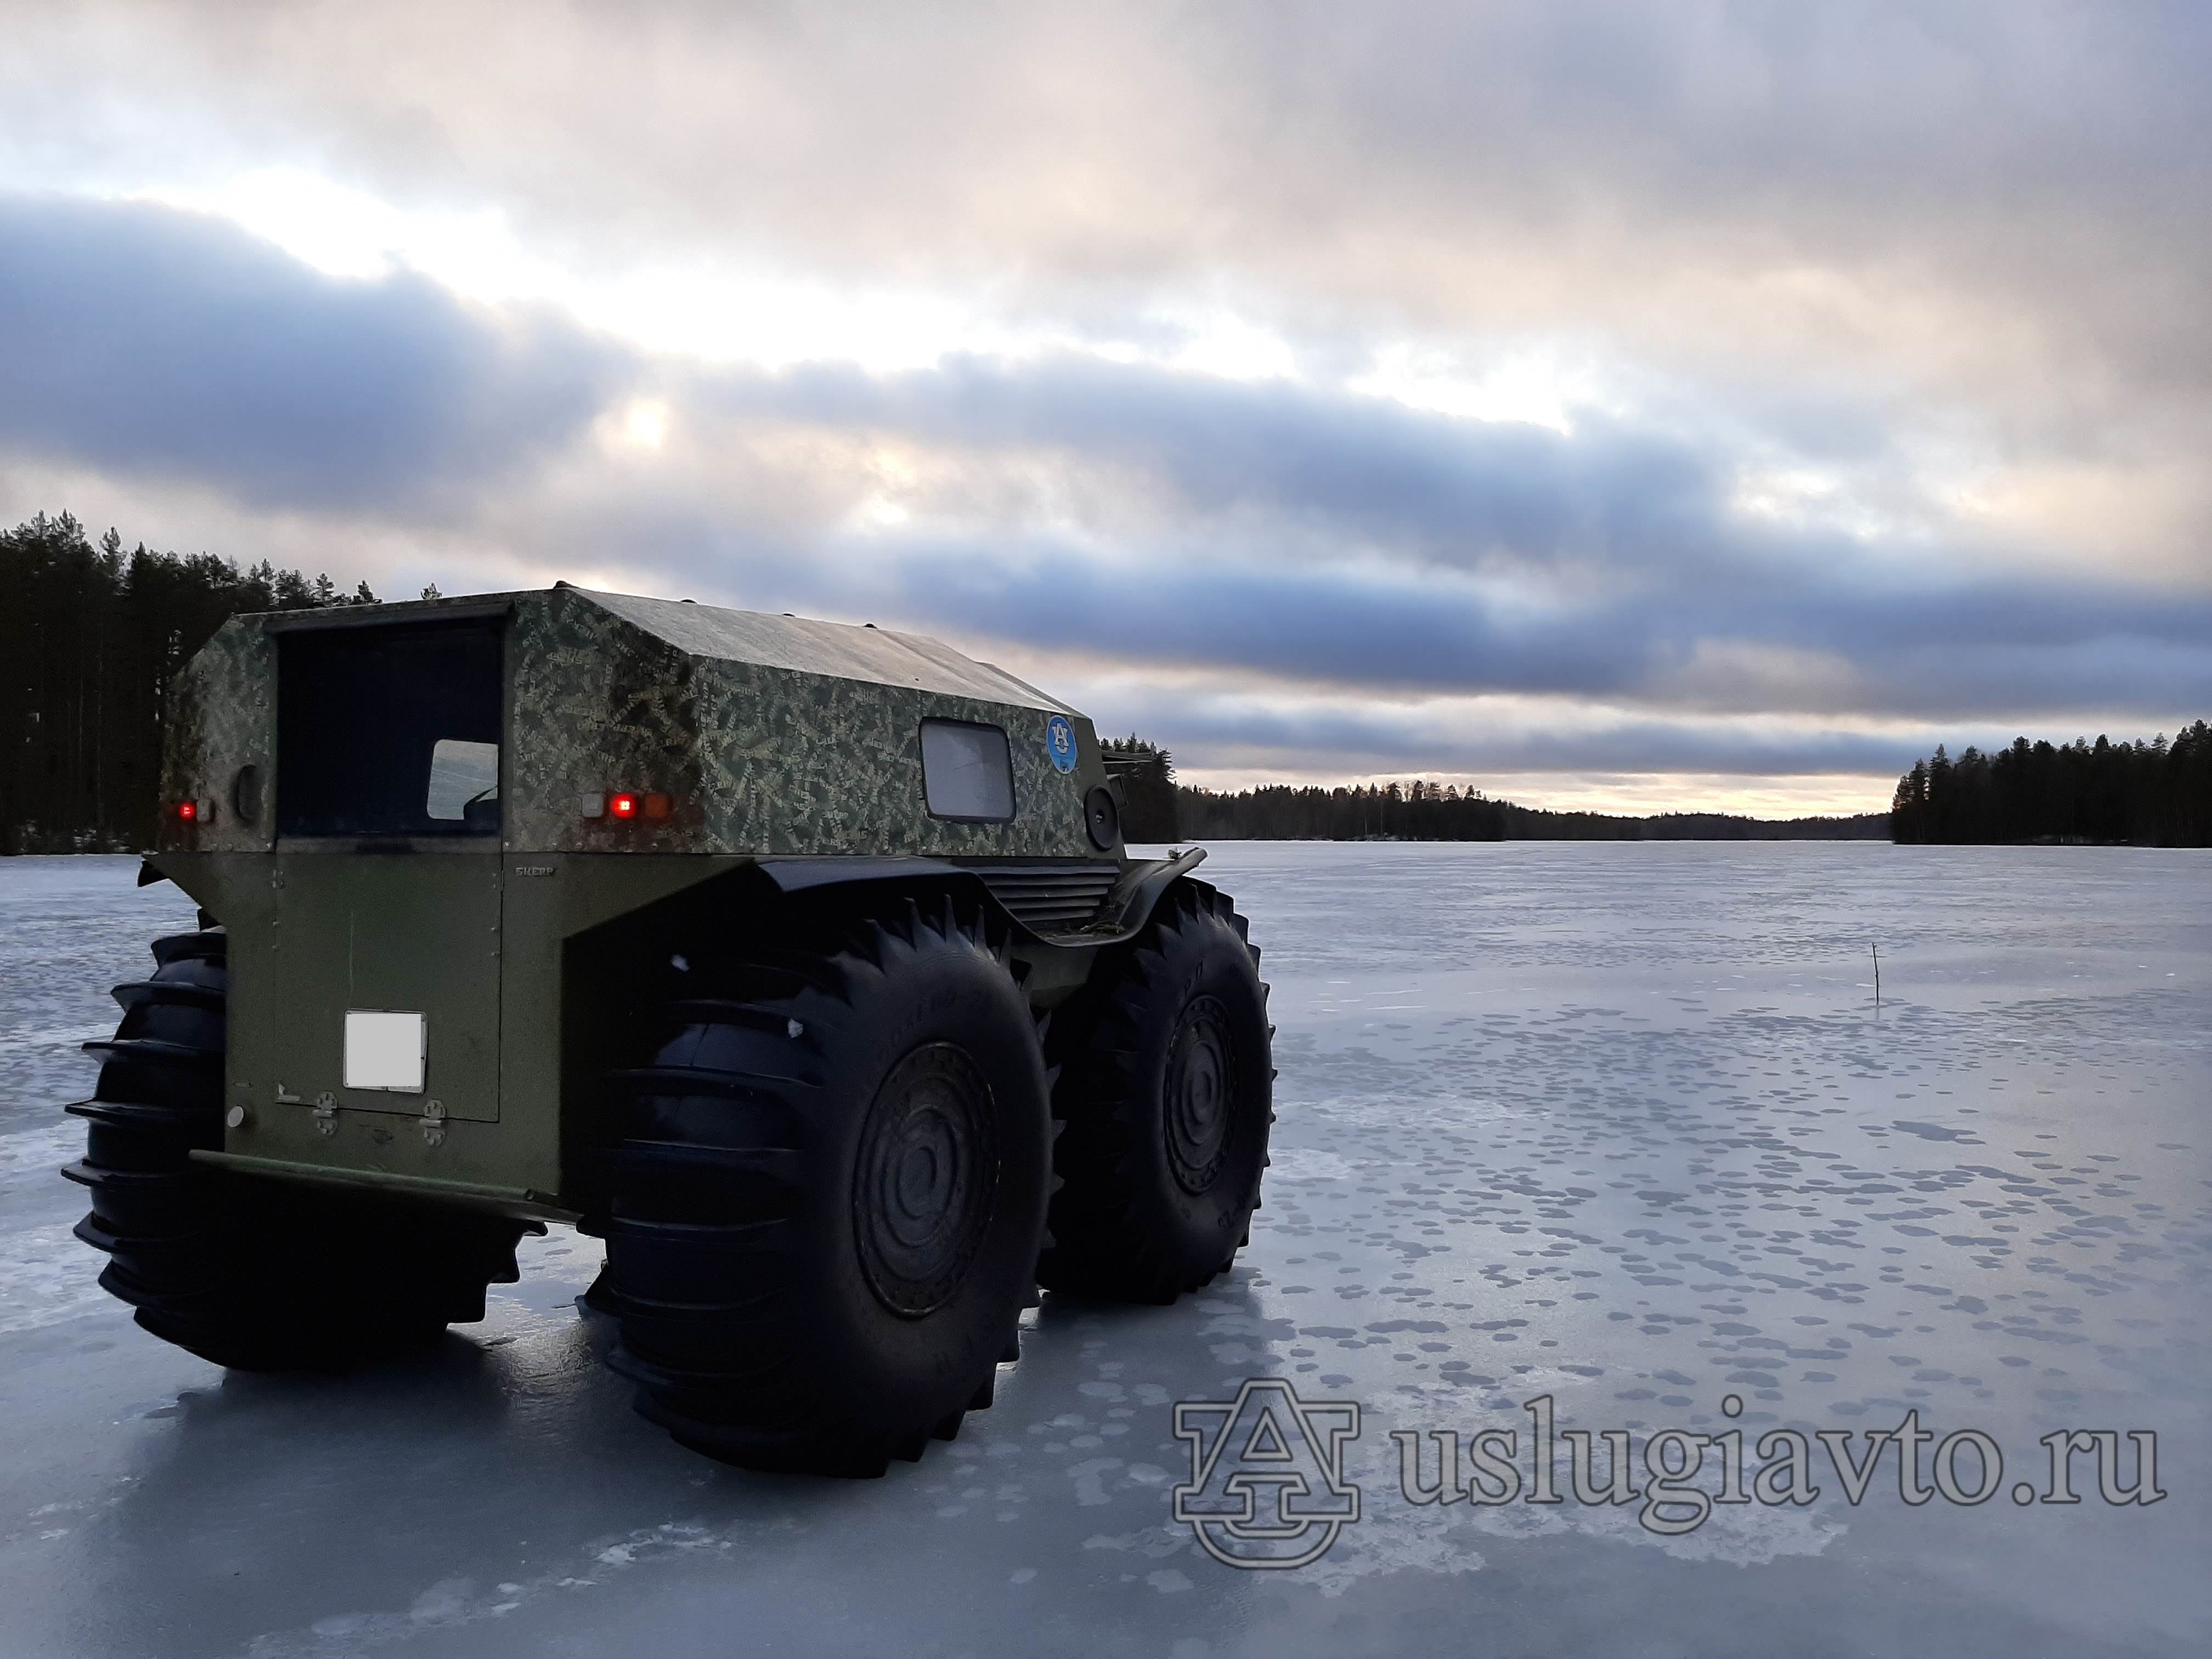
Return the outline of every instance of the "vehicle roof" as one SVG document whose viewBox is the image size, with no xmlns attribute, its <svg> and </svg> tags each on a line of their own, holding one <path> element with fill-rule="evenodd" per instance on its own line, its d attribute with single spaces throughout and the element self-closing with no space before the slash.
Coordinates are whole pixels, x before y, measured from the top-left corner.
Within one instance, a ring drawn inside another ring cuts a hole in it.
<svg viewBox="0 0 2212 1659">
<path fill-rule="evenodd" d="M 967 657 L 932 637 L 875 628 L 589 590 L 571 589 L 635 626 L 696 657 L 735 661 L 832 678 L 902 686 L 985 701 L 1073 713 L 1073 708 L 993 665 Z"/>
<path fill-rule="evenodd" d="M 586 589 L 562 582 L 553 588 L 384 603 L 321 611 L 259 613 L 257 625 L 287 633 L 495 612 L 562 595 L 585 601 L 690 656 L 1068 714 L 1078 710 L 994 665 L 970 658 L 932 637 L 878 628 Z"/>
</svg>

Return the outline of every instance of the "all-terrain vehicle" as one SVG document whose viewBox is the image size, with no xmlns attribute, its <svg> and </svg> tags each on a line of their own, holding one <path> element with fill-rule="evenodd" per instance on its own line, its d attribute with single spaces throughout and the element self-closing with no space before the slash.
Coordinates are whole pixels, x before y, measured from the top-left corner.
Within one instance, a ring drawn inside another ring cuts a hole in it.
<svg viewBox="0 0 2212 1659">
<path fill-rule="evenodd" d="M 162 828 L 140 881 L 173 880 L 201 905 L 201 931 L 155 941 L 152 975 L 114 991 L 125 1012 L 89 1102 L 87 1156 L 64 1172 L 93 1195 L 78 1236 L 110 1256 L 100 1279 L 148 1331 L 227 1367 L 343 1369 L 483 1316 L 486 1285 L 514 1280 L 520 1237 L 565 1223 L 605 1239 L 605 1270 L 586 1299 L 619 1322 L 609 1363 L 636 1384 L 641 1411 L 703 1453 L 750 1467 L 876 1474 L 987 1404 L 1039 1287 L 1164 1304 L 1229 1267 L 1256 1207 L 1271 1118 L 1270 1027 L 1243 918 L 1192 872 L 1200 852 L 1139 860 L 1123 845 L 1122 804 L 1090 720 L 1012 677 L 922 636 L 580 590 L 234 617 L 179 676 L 167 732 Z"/>
</svg>

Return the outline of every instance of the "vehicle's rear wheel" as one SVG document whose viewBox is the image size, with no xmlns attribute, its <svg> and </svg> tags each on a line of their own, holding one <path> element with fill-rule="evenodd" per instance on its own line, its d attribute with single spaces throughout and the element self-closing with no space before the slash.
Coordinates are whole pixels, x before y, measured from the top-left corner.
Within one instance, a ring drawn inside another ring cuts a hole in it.
<svg viewBox="0 0 2212 1659">
<path fill-rule="evenodd" d="M 220 1365 L 248 1370 L 344 1370 L 435 1339 L 447 1324 L 483 1319 L 485 1285 L 517 1279 L 514 1250 L 523 1222 L 242 1176 L 190 1161 L 191 1150 L 221 1148 L 228 988 L 226 935 L 213 929 L 155 940 L 154 975 L 114 989 L 125 1014 L 113 1039 L 84 1045 L 104 1058 L 94 1097 L 67 1109 L 88 1121 L 87 1156 L 62 1173 L 91 1190 L 92 1209 L 74 1231 L 110 1256 L 100 1284 L 133 1308 L 143 1328 Z"/>
<path fill-rule="evenodd" d="M 1054 1107 L 1066 1126 L 1055 1147 L 1054 1167 L 1063 1183 L 1051 1202 L 1051 1246 L 1040 1259 L 1039 1279 L 1047 1287 L 1136 1302 L 1166 1303 L 1227 1270 L 1247 1235 L 1267 1161 L 1273 1079 L 1265 993 L 1243 916 L 1211 885 L 1186 880 L 1171 887 L 1138 938 L 1100 957 L 1084 991 L 1053 1017 L 1049 1048 L 1061 1066 Z"/>
<path fill-rule="evenodd" d="M 963 1412 L 989 1404 L 997 1364 L 1015 1358 L 1019 1315 L 1032 1302 L 1049 1165 L 1049 1091 L 1028 1005 L 977 915 L 901 902 L 886 915 L 813 922 L 817 947 L 686 951 L 685 975 L 700 993 L 665 1008 L 646 1065 L 611 1078 L 620 1141 L 614 1154 L 606 1275 L 594 1301 L 621 1322 L 611 1364 L 639 1384 L 638 1409 L 696 1450 L 744 1467 L 867 1476 L 956 1433 Z"/>
</svg>

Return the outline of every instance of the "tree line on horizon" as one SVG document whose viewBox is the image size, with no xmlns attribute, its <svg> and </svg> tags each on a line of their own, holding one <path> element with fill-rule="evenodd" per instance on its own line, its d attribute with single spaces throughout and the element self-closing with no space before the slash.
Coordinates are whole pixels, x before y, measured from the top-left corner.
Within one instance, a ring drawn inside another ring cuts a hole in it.
<svg viewBox="0 0 2212 1659">
<path fill-rule="evenodd" d="M 277 569 L 267 560 L 246 568 L 207 552 L 186 556 L 125 544 L 112 527 L 95 543 L 73 515 L 40 514 L 0 536 L 0 853 L 123 851 L 151 846 L 155 829 L 164 710 L 174 674 L 231 615 L 243 611 L 309 609 L 376 602 L 366 581 L 346 593 L 325 575 Z"/>
<path fill-rule="evenodd" d="M 2212 847 L 2212 726 L 2200 719 L 2172 738 L 2112 742 L 2105 735 L 2059 745 L 2021 737 L 2003 749 L 1987 754 L 1971 745 L 1953 759 L 1942 744 L 1899 778 L 1889 817 L 1892 838 L 1900 843 L 2127 843 L 2173 847 Z"/>
<path fill-rule="evenodd" d="M 1881 840 L 1890 835 L 1885 814 L 1768 821 L 1728 814 L 1671 813 L 1639 817 L 1530 808 L 1472 789 L 1424 780 L 1336 787 L 1277 785 L 1224 793 L 1176 782 L 1170 751 L 1133 734 L 1102 744 L 1109 770 L 1121 780 L 1125 800 L 1124 830 L 1130 841 L 1158 843 L 1185 839 L 1484 841 L 1526 840 L 1594 841 L 1844 839 Z"/>
</svg>

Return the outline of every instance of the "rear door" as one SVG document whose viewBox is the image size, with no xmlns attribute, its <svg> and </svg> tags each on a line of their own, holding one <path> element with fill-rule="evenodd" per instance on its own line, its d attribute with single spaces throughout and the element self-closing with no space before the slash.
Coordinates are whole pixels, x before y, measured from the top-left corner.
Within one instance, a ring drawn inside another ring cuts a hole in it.
<svg viewBox="0 0 2212 1659">
<path fill-rule="evenodd" d="M 501 860 L 495 845 L 480 852 L 398 853 L 312 851 L 279 854 L 268 993 L 241 1006 L 277 1011 L 280 1028 L 269 1034 L 287 1065 L 240 1073 L 272 1076 L 310 1103 L 326 1091 L 345 1109 L 421 1115 L 435 1099 L 447 1117 L 495 1121 L 499 1116 Z M 416 1071 L 391 1070 L 394 1036 L 420 1046 Z M 348 1014 L 418 1015 L 420 1023 L 353 1019 Z"/>
<path fill-rule="evenodd" d="M 231 1038 L 233 1077 L 270 1079 L 285 1097 L 355 1110 L 495 1121 L 500 1113 L 503 617 L 480 617 L 348 625 L 308 624 L 279 631 L 274 921 L 264 959 L 233 963 L 240 983 Z"/>
</svg>

